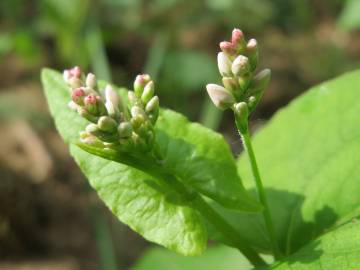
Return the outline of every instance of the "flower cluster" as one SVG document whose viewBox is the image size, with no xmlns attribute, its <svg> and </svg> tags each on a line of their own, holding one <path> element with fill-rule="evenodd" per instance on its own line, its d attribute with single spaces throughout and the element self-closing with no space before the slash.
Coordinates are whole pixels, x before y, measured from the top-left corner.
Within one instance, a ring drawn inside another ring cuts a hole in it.
<svg viewBox="0 0 360 270">
<path fill-rule="evenodd" d="M 254 110 L 260 99 L 264 90 L 268 84 L 271 73 L 269 69 L 265 69 L 256 75 L 254 74 L 258 63 L 258 47 L 257 42 L 254 38 L 246 41 L 242 31 L 238 29 L 234 29 L 232 33 L 231 41 L 224 41 L 220 43 L 221 52 L 217 55 L 218 66 L 222 79 L 223 86 L 215 84 L 208 84 L 206 87 L 209 95 L 216 107 L 223 109 L 232 108 L 238 114 L 247 114 Z"/>
<path fill-rule="evenodd" d="M 65 70 L 63 74 L 64 79 L 71 88 L 71 100 L 69 104 L 70 108 L 77 111 L 77 113 L 91 122 L 80 135 L 81 142 L 101 147 L 116 148 L 121 147 L 122 151 L 131 150 L 151 151 L 154 141 L 154 126 L 158 117 L 159 111 L 159 98 L 154 95 L 154 84 L 149 75 L 138 75 L 135 80 L 134 85 L 134 91 L 128 91 L 128 105 L 126 105 L 111 85 L 106 85 L 104 89 L 99 89 L 95 75 L 90 73 L 85 77 L 78 66 L 69 70 Z"/>
</svg>

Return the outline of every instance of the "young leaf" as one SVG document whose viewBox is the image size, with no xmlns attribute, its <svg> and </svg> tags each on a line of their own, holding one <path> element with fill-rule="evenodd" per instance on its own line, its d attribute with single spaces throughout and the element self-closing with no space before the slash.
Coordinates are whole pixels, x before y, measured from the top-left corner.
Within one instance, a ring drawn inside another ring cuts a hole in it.
<svg viewBox="0 0 360 270">
<path fill-rule="evenodd" d="M 339 220 L 353 212 L 360 204 L 360 150 L 360 127 L 359 123 L 360 105 L 358 101 L 360 85 L 360 70 L 343 75 L 338 78 L 321 84 L 313 88 L 276 114 L 266 127 L 256 135 L 253 142 L 261 174 L 262 175 L 282 252 L 289 255 L 321 234 Z M 261 224 L 256 222 L 257 226 L 253 225 L 254 219 L 262 219 L 254 214 L 252 220 L 241 214 L 228 213 L 231 217 L 231 221 L 234 225 L 238 224 L 239 231 L 246 232 L 250 241 L 262 249 L 268 249 L 269 245 Z M 249 188 L 253 187 L 252 173 L 249 169 L 247 157 L 243 154 L 239 161 L 239 170 Z"/>
<path fill-rule="evenodd" d="M 207 234 L 197 212 L 187 205 L 187 198 L 166 189 L 154 179 L 145 173 L 124 165 L 106 160 L 81 150 L 75 146 L 71 146 L 71 152 L 81 169 L 88 178 L 91 184 L 98 192 L 100 197 L 118 218 L 147 239 L 185 255 L 191 255 L 200 254 L 206 247 Z M 42 78 L 51 113 L 54 117 L 57 128 L 64 139 L 68 142 L 78 140 L 79 133 L 85 126 L 87 122 L 67 108 L 69 94 L 60 74 L 50 70 L 43 70 Z"/>
</svg>

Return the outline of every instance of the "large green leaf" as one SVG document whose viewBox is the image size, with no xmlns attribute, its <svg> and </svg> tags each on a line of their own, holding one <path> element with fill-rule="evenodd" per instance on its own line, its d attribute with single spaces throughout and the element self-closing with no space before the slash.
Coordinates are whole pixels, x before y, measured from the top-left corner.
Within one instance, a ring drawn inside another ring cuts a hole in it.
<svg viewBox="0 0 360 270">
<path fill-rule="evenodd" d="M 71 146 L 71 152 L 79 166 L 89 180 L 92 187 L 96 189 L 100 197 L 110 209 L 118 218 L 144 237 L 149 240 L 160 244 L 170 249 L 181 253 L 185 255 L 194 255 L 199 254 L 206 248 L 207 236 L 206 231 L 197 212 L 192 209 L 188 204 L 186 198 L 172 191 L 167 189 L 148 175 L 140 171 L 118 163 L 109 161 L 90 154 L 82 150 L 75 146 Z"/>
<path fill-rule="evenodd" d="M 256 134 L 253 143 L 263 181 L 268 194 L 269 202 L 281 249 L 284 254 L 291 254 L 329 228 L 338 220 L 348 216 L 360 206 L 360 126 L 359 122 L 360 106 L 358 99 L 360 92 L 360 71 L 356 71 L 316 86 L 294 101 L 275 115 L 265 128 Z M 238 227 L 239 231 L 246 232 L 249 240 L 261 249 L 269 249 L 269 244 L 260 215 L 241 215 L 223 210 L 233 224 Z M 253 179 L 246 155 L 242 155 L 239 161 L 239 170 L 245 181 L 246 186 L 253 189 Z"/>
<path fill-rule="evenodd" d="M 165 189 L 150 176 L 140 171 L 118 163 L 109 161 L 88 153 L 72 145 L 71 152 L 79 166 L 89 180 L 91 185 L 98 191 L 100 197 L 118 218 L 149 240 L 186 255 L 193 255 L 201 253 L 206 247 L 207 234 L 197 212 L 187 205 L 186 200 L 180 195 Z M 60 133 L 67 142 L 78 140 L 79 132 L 88 123 L 76 114 L 67 109 L 69 94 L 59 74 L 53 71 L 45 70 L 42 75 L 43 82 L 51 113 L 54 117 L 56 125 Z"/>
</svg>

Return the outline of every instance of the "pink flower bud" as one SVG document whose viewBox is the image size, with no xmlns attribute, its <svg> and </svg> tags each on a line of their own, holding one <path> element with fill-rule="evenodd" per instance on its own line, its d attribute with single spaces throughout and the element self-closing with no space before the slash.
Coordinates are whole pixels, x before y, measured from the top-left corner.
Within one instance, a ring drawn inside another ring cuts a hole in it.
<svg viewBox="0 0 360 270">
<path fill-rule="evenodd" d="M 258 64 L 258 45 L 256 40 L 254 39 L 250 39 L 246 46 L 247 54 L 250 61 L 251 66 L 251 70 L 254 71 L 256 68 Z"/>
<path fill-rule="evenodd" d="M 87 105 L 95 105 L 98 101 L 100 97 L 93 94 L 90 94 L 84 98 L 84 104 Z"/>
<path fill-rule="evenodd" d="M 245 38 L 241 30 L 237 29 L 234 29 L 232 33 L 232 35 L 231 42 L 233 46 L 236 51 L 236 53 L 243 53 L 243 51 L 246 46 Z"/>
<path fill-rule="evenodd" d="M 246 47 L 248 51 L 253 51 L 257 49 L 257 43 L 256 39 L 250 39 L 247 44 Z"/>
<path fill-rule="evenodd" d="M 81 86 L 82 84 L 80 77 L 81 77 L 81 69 L 77 66 L 71 69 L 63 71 L 63 77 L 66 82 L 73 88 L 76 88 Z"/>
<path fill-rule="evenodd" d="M 84 101 L 85 91 L 84 92 L 83 88 L 76 88 L 76 89 L 72 91 L 72 93 L 71 97 L 72 101 L 79 105 L 82 105 Z"/>
<path fill-rule="evenodd" d="M 231 43 L 234 45 L 238 44 L 239 42 L 240 41 L 244 39 L 244 37 L 243 32 L 239 29 L 235 28 L 232 32 Z"/>
<path fill-rule="evenodd" d="M 225 53 L 229 55 L 233 55 L 235 53 L 235 49 L 232 43 L 227 41 L 221 41 L 219 45 L 221 50 Z"/>
<path fill-rule="evenodd" d="M 71 69 L 69 71 L 71 77 L 80 78 L 81 74 L 81 70 L 80 67 L 76 66 Z"/>
<path fill-rule="evenodd" d="M 136 95 L 136 96 L 140 98 L 144 89 L 145 85 L 151 80 L 150 76 L 147 74 L 139 74 L 141 75 L 137 75 L 135 80 L 134 83 L 134 91 Z"/>
</svg>

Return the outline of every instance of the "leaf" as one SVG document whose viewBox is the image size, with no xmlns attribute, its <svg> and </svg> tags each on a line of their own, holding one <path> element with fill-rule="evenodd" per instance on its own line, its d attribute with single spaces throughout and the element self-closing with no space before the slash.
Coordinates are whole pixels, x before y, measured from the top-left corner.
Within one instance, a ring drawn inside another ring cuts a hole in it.
<svg viewBox="0 0 360 270">
<path fill-rule="evenodd" d="M 221 269 L 228 270 L 235 269 L 248 270 L 252 269 L 251 264 L 235 249 L 222 246 L 218 246 L 207 249 L 201 256 L 193 257 L 186 257 L 175 254 L 163 249 L 155 248 L 148 250 L 130 270 L 146 270 L 150 269 L 163 270 L 197 270 L 201 269 L 212 270 L 217 270 Z"/>
<path fill-rule="evenodd" d="M 81 169 L 88 178 L 91 184 L 97 191 L 100 197 L 117 217 L 145 238 L 185 255 L 191 255 L 200 254 L 206 247 L 207 233 L 197 212 L 187 205 L 186 198 L 165 189 L 150 176 L 137 170 L 124 165 L 106 160 L 81 150 L 75 146 L 71 146 L 71 153 Z M 42 78 L 51 113 L 54 117 L 57 128 L 64 139 L 68 142 L 78 140 L 79 132 L 88 123 L 75 113 L 66 108 L 69 95 L 60 75 L 56 72 L 49 70 L 43 70 Z"/>
<path fill-rule="evenodd" d="M 360 205 L 360 150 L 360 127 L 359 123 L 360 105 L 358 101 L 360 86 L 360 71 L 355 71 L 341 76 L 336 79 L 323 83 L 311 89 L 286 107 L 278 112 L 262 130 L 256 134 L 253 143 L 260 171 L 266 190 L 281 249 L 284 254 L 290 254 L 317 237 L 339 220 L 350 216 Z M 233 212 L 226 212 L 231 218 L 230 222 L 237 227 L 240 232 L 246 232 L 249 240 L 261 249 L 269 250 L 269 242 L 266 236 L 264 226 L 257 221 L 263 220 L 260 215 L 251 215 L 251 220 L 245 215 L 240 215 Z M 243 154 L 239 161 L 239 170 L 245 181 L 246 186 L 253 189 L 253 177 L 248 165 L 247 156 Z"/>
<path fill-rule="evenodd" d="M 188 187 L 196 190 L 212 198 L 225 206 L 246 211 L 255 211 L 260 209 L 259 205 L 251 196 L 247 194 L 237 174 L 236 165 L 229 148 L 222 136 L 195 123 L 189 123 L 185 117 L 169 110 L 163 110 L 160 115 L 156 130 L 156 137 L 161 151 L 164 155 L 162 166 L 147 168 L 153 161 L 144 159 L 134 166 L 142 172 L 131 167 L 103 160 L 101 158 L 72 149 L 73 156 L 100 196 L 112 210 L 119 209 L 119 205 L 127 209 L 126 204 L 142 205 L 144 201 L 154 200 L 150 205 L 159 205 L 154 211 L 154 217 L 162 217 L 157 223 L 153 221 L 147 223 L 147 218 L 129 218 L 130 213 L 118 211 L 115 213 L 121 220 L 148 239 L 184 254 L 198 254 L 204 249 L 206 241 L 206 232 L 202 221 L 198 216 L 198 212 L 191 208 L 189 199 L 186 194 L 176 194 L 163 185 L 166 179 L 156 179 L 157 174 L 151 170 L 161 170 L 162 175 L 174 175 Z M 66 107 L 70 97 L 67 85 L 63 81 L 62 76 L 57 72 L 45 69 L 42 74 L 42 79 L 51 112 L 54 118 L 57 129 L 66 142 L 71 143 L 78 142 L 79 132 L 85 128 L 87 122 Z M 137 181 L 139 193 L 129 198 L 122 196 L 121 190 L 129 186 L 131 181 Z M 105 158 L 118 161 L 117 157 L 102 149 L 95 149 L 94 153 Z M 101 178 L 106 178 L 110 177 L 107 181 L 113 183 L 117 179 L 119 188 L 113 191 L 114 184 L 103 186 L 99 184 Z M 128 161 L 133 157 L 129 155 L 122 160 Z M 125 89 L 119 89 L 120 94 L 124 94 Z M 87 161 L 95 166 L 87 166 Z M 185 239 L 186 245 L 179 239 Z M 111 196 L 119 197 L 118 201 Z M 88 147 L 86 151 L 92 151 Z M 101 164 L 100 168 L 95 164 Z M 102 165 L 107 169 L 101 169 Z M 140 193 L 141 189 L 146 191 Z M 147 191 L 149 197 L 145 196 Z"/>
<path fill-rule="evenodd" d="M 360 261 L 360 250 L 359 246 L 360 240 L 360 225 L 359 221 L 355 219 L 342 226 L 323 235 L 281 262 L 275 264 L 269 269 L 280 270 L 302 270 L 304 269 L 309 270 L 338 269 L 355 270 L 359 269 Z"/>
<path fill-rule="evenodd" d="M 127 166 L 114 162 L 109 161 L 90 154 L 72 145 L 71 150 L 72 155 L 83 172 L 89 180 L 91 185 L 98 193 L 100 197 L 114 214 L 122 221 L 145 238 L 185 255 L 196 255 L 202 253 L 206 246 L 207 240 L 206 231 L 198 213 L 189 206 L 185 197 L 170 191 L 163 186 L 151 177 L 142 172 Z"/>
</svg>

